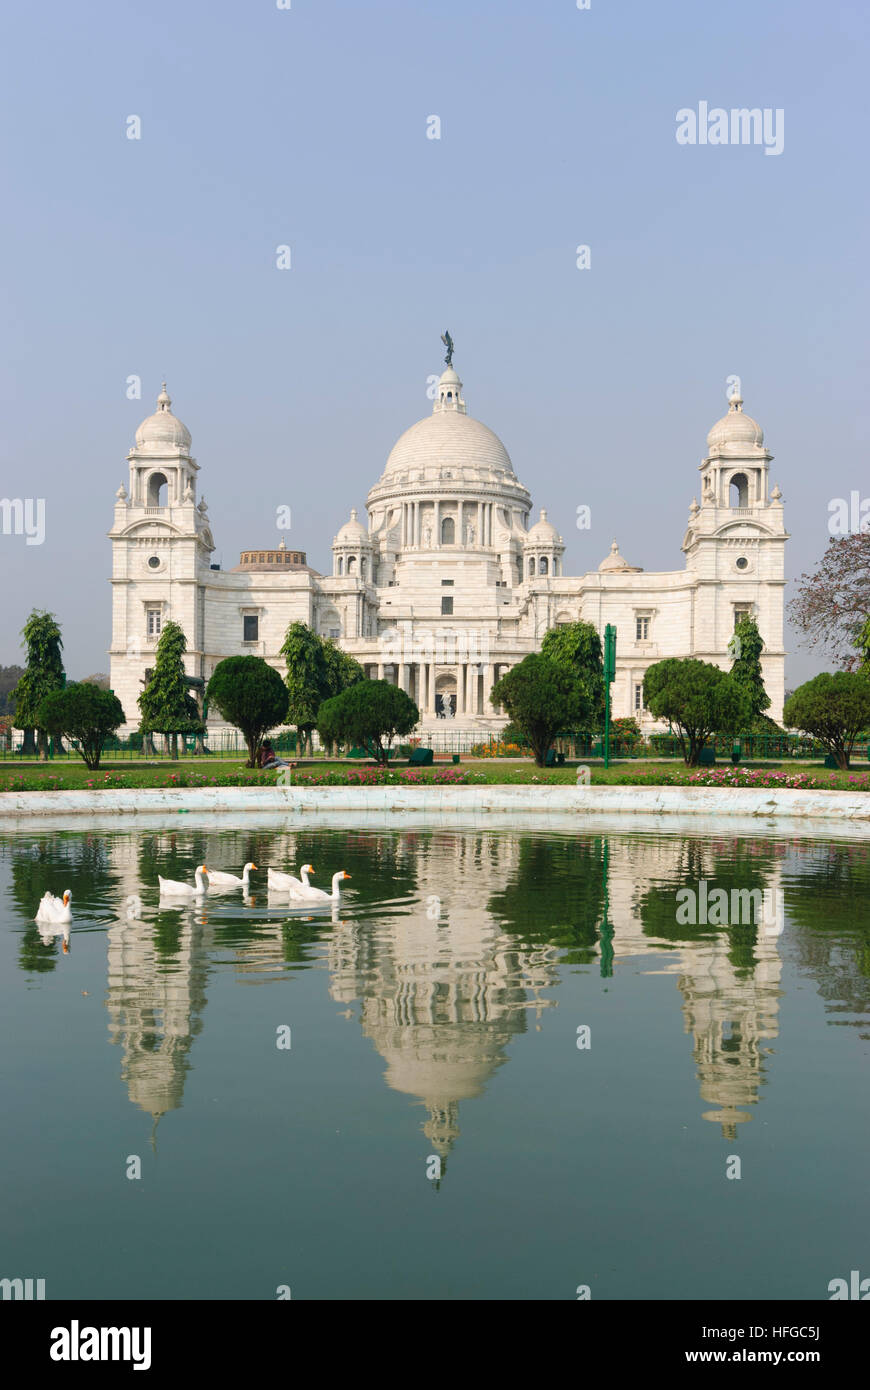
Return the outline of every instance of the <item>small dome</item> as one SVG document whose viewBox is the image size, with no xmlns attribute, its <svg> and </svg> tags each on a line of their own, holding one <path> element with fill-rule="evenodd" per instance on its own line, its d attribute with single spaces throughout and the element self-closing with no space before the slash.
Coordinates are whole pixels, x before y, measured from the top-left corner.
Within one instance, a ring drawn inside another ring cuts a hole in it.
<svg viewBox="0 0 870 1390">
<path fill-rule="evenodd" d="M 731 398 L 728 413 L 713 426 L 707 437 L 707 447 L 709 452 L 719 452 L 724 448 L 737 453 L 744 447 L 763 447 L 764 437 L 762 428 L 754 419 L 743 412 L 743 400 L 738 394 Z"/>
<path fill-rule="evenodd" d="M 599 572 L 640 572 L 640 567 L 631 566 L 620 553 L 616 539 L 612 543 L 610 553 L 600 564 L 598 568 Z"/>
<path fill-rule="evenodd" d="M 179 449 L 188 452 L 191 445 L 191 436 L 185 425 L 171 413 L 171 401 L 164 381 L 157 403 L 157 411 L 142 422 L 136 432 L 135 443 L 137 449 L 152 447 Z"/>
<path fill-rule="evenodd" d="M 561 537 L 554 526 L 548 521 L 546 509 L 541 509 L 539 520 L 529 529 L 526 537 L 525 544 L 530 545 L 548 545 L 561 543 Z"/>
<path fill-rule="evenodd" d="M 335 538 L 334 544 L 339 545 L 343 544 L 350 545 L 371 544 L 368 532 L 358 519 L 357 508 L 352 508 L 350 520 L 341 527 Z"/>
</svg>

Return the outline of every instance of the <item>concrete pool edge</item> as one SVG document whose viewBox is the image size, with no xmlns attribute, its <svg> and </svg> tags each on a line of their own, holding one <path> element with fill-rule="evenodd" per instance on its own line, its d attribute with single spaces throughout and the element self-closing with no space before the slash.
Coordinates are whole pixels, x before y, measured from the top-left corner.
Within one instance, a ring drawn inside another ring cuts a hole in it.
<svg viewBox="0 0 870 1390">
<path fill-rule="evenodd" d="M 443 823 L 445 816 L 507 815 L 536 817 L 643 816 L 781 818 L 803 822 L 849 823 L 851 829 L 870 832 L 870 793 L 849 791 L 702 787 L 648 786 L 492 785 L 471 787 L 445 786 L 415 787 L 389 786 L 349 787 L 231 787 L 89 791 L 3 792 L 0 796 L 0 829 L 19 829 L 47 818 L 102 820 L 108 816 L 125 820 L 184 812 L 223 816 L 288 814 L 302 819 L 315 814 L 318 819 L 357 813 L 412 816 L 416 822 Z"/>
</svg>

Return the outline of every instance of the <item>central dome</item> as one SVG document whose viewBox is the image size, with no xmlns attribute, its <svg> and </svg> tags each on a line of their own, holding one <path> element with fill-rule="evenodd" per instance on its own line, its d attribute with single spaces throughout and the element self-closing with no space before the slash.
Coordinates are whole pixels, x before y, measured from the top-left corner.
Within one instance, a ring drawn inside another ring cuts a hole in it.
<svg viewBox="0 0 870 1390">
<path fill-rule="evenodd" d="M 394 446 L 387 460 L 384 472 L 385 477 L 420 468 L 493 470 L 513 476 L 511 460 L 504 446 L 495 433 L 479 421 L 459 411 L 437 410 L 432 415 L 424 418 L 405 431 Z"/>
</svg>

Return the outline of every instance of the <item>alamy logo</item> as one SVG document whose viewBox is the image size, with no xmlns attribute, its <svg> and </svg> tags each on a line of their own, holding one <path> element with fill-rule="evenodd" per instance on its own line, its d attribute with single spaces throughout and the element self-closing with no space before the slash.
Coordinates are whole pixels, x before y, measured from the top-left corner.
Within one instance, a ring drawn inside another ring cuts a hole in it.
<svg viewBox="0 0 870 1390">
<path fill-rule="evenodd" d="M 5 1300 L 45 1300 L 45 1279 L 19 1278 L 11 1279 L 3 1277 L 0 1281 L 0 1297 Z"/>
<path fill-rule="evenodd" d="M 780 155 L 784 146 L 784 108 L 733 108 L 729 110 L 717 107 L 709 108 L 708 101 L 699 101 L 697 111 L 684 107 L 676 113 L 677 129 L 674 136 L 680 145 L 755 145 L 764 144 L 766 155 Z"/>
<path fill-rule="evenodd" d="M 731 889 L 730 893 L 724 888 L 710 887 L 707 880 L 700 880 L 697 887 L 684 887 L 676 893 L 677 904 L 676 921 L 678 925 L 705 925 L 718 926 L 763 925 L 765 936 L 781 935 L 784 923 L 784 905 L 782 889 Z"/>
<path fill-rule="evenodd" d="M 26 535 L 26 545 L 41 545 L 45 538 L 45 499 L 22 498 L 0 498 L 0 529 L 3 535 Z"/>
<path fill-rule="evenodd" d="M 56 1361 L 132 1361 L 134 1370 L 148 1370 L 151 1365 L 151 1328 L 145 1328 L 80 1326 L 78 1320 L 72 1320 L 69 1327 L 54 1327 L 51 1334 L 50 1358 Z"/>
</svg>

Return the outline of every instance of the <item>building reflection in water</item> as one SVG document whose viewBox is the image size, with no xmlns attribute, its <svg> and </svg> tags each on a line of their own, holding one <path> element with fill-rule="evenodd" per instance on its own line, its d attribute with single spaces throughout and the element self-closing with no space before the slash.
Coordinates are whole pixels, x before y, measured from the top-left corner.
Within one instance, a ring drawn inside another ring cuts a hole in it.
<svg viewBox="0 0 870 1390">
<path fill-rule="evenodd" d="M 556 881 L 526 931 L 492 910 L 494 882 L 526 904 L 540 901 L 540 865 L 526 878 L 520 839 L 495 833 L 373 834 L 355 836 L 355 853 L 399 891 L 392 901 L 364 911 L 352 902 L 308 928 L 306 961 L 321 955 L 330 977 L 330 996 L 345 1005 L 358 1001 L 361 1029 L 384 1060 L 387 1085 L 417 1101 L 427 1111 L 421 1127 L 432 1150 L 445 1161 L 460 1132 L 459 1105 L 479 1095 L 507 1057 L 507 1045 L 554 1004 L 565 943 L 561 933 L 546 926 L 567 884 Z M 601 879 L 585 900 L 592 917 L 587 967 L 618 978 L 621 966 L 633 958 L 655 954 L 680 991 L 686 1032 L 691 1035 L 704 1116 L 731 1138 L 759 1100 L 770 1042 L 777 1034 L 781 966 L 778 938 L 757 930 L 736 950 L 733 935 L 711 928 L 678 936 L 673 905 L 676 888 L 700 876 L 718 880 L 714 842 L 641 836 L 583 841 L 583 872 Z M 181 1105 L 192 1043 L 202 1026 L 207 976 L 217 953 L 246 983 L 262 983 L 288 969 L 287 928 L 279 921 L 253 922 L 229 941 L 221 939 L 220 920 L 228 900 L 215 897 L 200 910 L 161 915 L 172 923 L 169 947 L 147 908 L 147 922 L 120 922 L 108 931 L 108 1008 L 110 1040 L 124 1050 L 121 1073 L 132 1102 L 155 1119 Z M 125 894 L 144 891 L 134 838 L 111 841 L 111 857 Z M 271 862 L 291 864 L 298 858 L 295 835 L 269 837 Z M 780 867 L 775 858 L 760 860 L 753 872 L 759 886 L 778 888 Z M 655 912 L 639 886 L 650 883 L 661 895 Z"/>
</svg>

